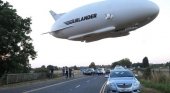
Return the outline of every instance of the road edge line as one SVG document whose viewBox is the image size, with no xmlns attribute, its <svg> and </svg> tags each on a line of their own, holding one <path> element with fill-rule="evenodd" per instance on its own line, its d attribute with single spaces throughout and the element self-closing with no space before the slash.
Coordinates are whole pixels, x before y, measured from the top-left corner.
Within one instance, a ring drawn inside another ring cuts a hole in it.
<svg viewBox="0 0 170 93">
<path fill-rule="evenodd" d="M 79 78 L 67 81 L 54 84 L 42 87 L 34 89 L 27 91 L 21 93 L 29 93 L 40 90 L 44 89 L 58 85 L 70 82 L 81 79 L 88 78 L 86 77 L 82 77 L 84 78 Z"/>
<path fill-rule="evenodd" d="M 102 87 L 99 93 L 104 93 L 107 81 L 102 85 Z"/>
</svg>

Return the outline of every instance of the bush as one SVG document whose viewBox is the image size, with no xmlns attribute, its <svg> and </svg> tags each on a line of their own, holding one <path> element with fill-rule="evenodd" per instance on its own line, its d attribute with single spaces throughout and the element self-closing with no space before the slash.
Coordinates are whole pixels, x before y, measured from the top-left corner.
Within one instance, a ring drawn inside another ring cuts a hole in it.
<svg viewBox="0 0 170 93">
<path fill-rule="evenodd" d="M 160 75 L 158 81 L 160 83 L 166 83 L 167 79 L 168 78 L 164 75 Z"/>
<path fill-rule="evenodd" d="M 150 69 L 149 67 L 145 69 L 143 75 L 144 78 L 147 79 L 151 79 L 151 67 Z"/>
<path fill-rule="evenodd" d="M 48 69 L 44 68 L 38 68 L 34 69 L 35 74 L 36 73 L 40 73 L 43 72 L 48 73 Z"/>
</svg>

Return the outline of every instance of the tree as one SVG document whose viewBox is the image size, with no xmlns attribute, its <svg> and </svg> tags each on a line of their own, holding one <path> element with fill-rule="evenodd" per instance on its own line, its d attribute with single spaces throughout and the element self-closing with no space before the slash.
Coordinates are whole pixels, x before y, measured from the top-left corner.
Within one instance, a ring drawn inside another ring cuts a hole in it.
<svg viewBox="0 0 170 93">
<path fill-rule="evenodd" d="M 93 68 L 96 69 L 96 66 L 94 62 L 90 62 L 92 63 L 89 65 L 89 68 Z"/>
<path fill-rule="evenodd" d="M 73 68 L 74 70 L 78 70 L 79 68 L 75 65 Z"/>
<path fill-rule="evenodd" d="M 42 65 L 41 68 L 44 69 L 46 68 L 45 65 Z"/>
<path fill-rule="evenodd" d="M 34 71 L 36 73 L 43 73 L 41 72 L 47 73 L 48 71 L 46 67 L 44 66 L 46 65 L 43 65 L 39 68 L 35 68 Z"/>
<path fill-rule="evenodd" d="M 142 63 L 137 62 L 139 63 L 134 63 L 133 62 L 132 67 L 139 68 L 137 67 L 142 67 Z"/>
<path fill-rule="evenodd" d="M 54 70 L 54 66 L 50 65 L 48 65 L 47 68 L 49 70 Z"/>
<path fill-rule="evenodd" d="M 29 68 L 31 67 L 29 63 L 29 59 L 33 59 L 32 60 L 36 58 L 36 53 L 32 44 L 32 40 L 30 36 L 29 35 L 32 30 L 31 30 L 30 26 L 31 22 L 31 18 L 26 18 L 24 19 L 16 13 L 16 9 L 13 9 L 13 6 L 11 5 L 7 2 L 4 3 L 2 0 L 0 0 L 0 76 L 1 76 L 6 73 L 16 73 L 25 72 L 29 72 Z"/>
<path fill-rule="evenodd" d="M 130 68 L 132 64 L 133 63 L 129 60 L 131 59 L 126 58 L 119 61 L 120 62 L 122 66 L 127 66 L 125 67 Z"/>
<path fill-rule="evenodd" d="M 170 67 L 170 62 L 168 62 L 164 65 Z"/>
<path fill-rule="evenodd" d="M 47 69 L 50 71 L 48 76 L 50 77 L 48 78 L 53 78 L 54 70 L 54 66 L 50 65 L 49 66 L 48 64 Z"/>
<path fill-rule="evenodd" d="M 59 70 L 59 67 L 55 66 L 54 65 L 54 70 Z"/>
<path fill-rule="evenodd" d="M 111 68 L 113 68 L 118 65 L 121 65 L 118 61 L 116 62 L 114 62 L 111 64 Z"/>
<path fill-rule="evenodd" d="M 113 62 L 111 66 L 113 68 L 117 65 L 126 66 L 127 68 L 131 67 L 132 63 L 128 58 L 124 58 L 126 59 L 119 60 L 121 61 Z"/>
<path fill-rule="evenodd" d="M 142 64 L 143 62 L 143 67 L 145 68 L 149 67 L 149 62 L 147 57 L 145 57 L 144 56 L 143 60 Z"/>
</svg>

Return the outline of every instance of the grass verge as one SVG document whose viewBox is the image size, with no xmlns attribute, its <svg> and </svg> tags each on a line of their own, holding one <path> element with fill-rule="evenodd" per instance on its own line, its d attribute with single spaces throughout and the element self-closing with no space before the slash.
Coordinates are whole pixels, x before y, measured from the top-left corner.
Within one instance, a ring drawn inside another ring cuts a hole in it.
<svg viewBox="0 0 170 93">
<path fill-rule="evenodd" d="M 163 93 L 170 93 L 170 83 L 158 83 L 146 80 L 141 80 L 141 83 L 146 87 L 155 89 L 161 91 Z"/>
</svg>

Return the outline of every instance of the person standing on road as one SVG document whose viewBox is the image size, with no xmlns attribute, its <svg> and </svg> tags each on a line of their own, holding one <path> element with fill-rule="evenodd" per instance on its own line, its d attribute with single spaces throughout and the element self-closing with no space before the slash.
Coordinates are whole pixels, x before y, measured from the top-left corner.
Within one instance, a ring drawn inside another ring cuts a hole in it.
<svg viewBox="0 0 170 93">
<path fill-rule="evenodd" d="M 72 74 L 72 70 L 73 69 L 69 68 L 69 78 L 71 78 Z"/>
<path fill-rule="evenodd" d="M 51 78 L 53 78 L 54 73 L 54 69 L 55 68 L 51 69 Z"/>
<path fill-rule="evenodd" d="M 69 74 L 68 70 L 68 67 L 66 67 L 66 78 L 68 78 L 68 72 Z"/>
</svg>

